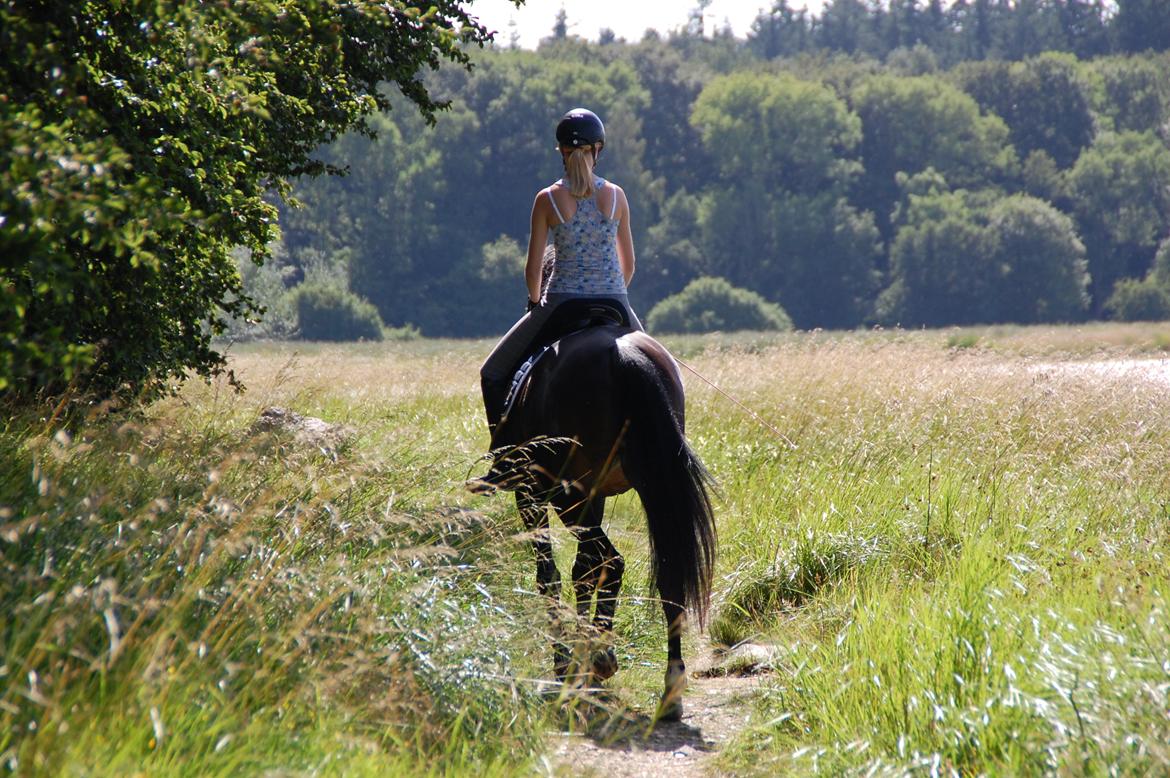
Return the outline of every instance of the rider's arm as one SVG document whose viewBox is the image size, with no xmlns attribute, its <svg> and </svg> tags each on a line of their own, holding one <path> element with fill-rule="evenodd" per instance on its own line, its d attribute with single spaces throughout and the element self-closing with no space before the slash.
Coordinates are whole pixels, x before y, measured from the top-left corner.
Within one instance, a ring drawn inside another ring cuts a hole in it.
<svg viewBox="0 0 1170 778">
<path fill-rule="evenodd" d="M 541 296 L 542 272 L 543 259 L 547 240 L 551 208 L 548 202 L 548 196 L 543 189 L 536 197 L 532 208 L 530 236 L 525 272 L 525 278 L 530 302 L 539 303 Z"/>
<path fill-rule="evenodd" d="M 617 238 L 617 250 L 619 263 L 625 284 L 629 285 L 635 270 L 635 254 L 630 223 L 630 211 L 628 202 L 623 190 L 615 185 L 616 193 L 618 200 L 618 212 L 619 224 Z"/>
</svg>

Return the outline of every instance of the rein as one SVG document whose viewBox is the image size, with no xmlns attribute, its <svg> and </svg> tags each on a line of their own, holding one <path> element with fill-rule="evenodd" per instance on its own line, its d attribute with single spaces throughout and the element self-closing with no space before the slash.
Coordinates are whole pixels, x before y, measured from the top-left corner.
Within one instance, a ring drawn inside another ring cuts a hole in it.
<svg viewBox="0 0 1170 778">
<path fill-rule="evenodd" d="M 711 381 L 688 364 L 672 354 L 676 362 L 684 367 L 717 392 L 743 410 L 762 426 L 767 429 L 784 442 L 792 449 L 798 449 L 798 446 L 779 430 L 746 405 Z"/>
</svg>

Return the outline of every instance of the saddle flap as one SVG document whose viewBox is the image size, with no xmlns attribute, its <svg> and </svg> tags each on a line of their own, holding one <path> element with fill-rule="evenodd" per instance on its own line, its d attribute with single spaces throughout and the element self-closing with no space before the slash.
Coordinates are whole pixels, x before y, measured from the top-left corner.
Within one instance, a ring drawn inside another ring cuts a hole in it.
<svg viewBox="0 0 1170 778">
<path fill-rule="evenodd" d="M 513 375 L 507 395 L 504 402 L 503 417 L 506 418 L 527 378 L 531 373 L 533 368 L 542 356 L 551 349 L 551 345 L 545 345 L 529 355 L 522 363 Z"/>
</svg>

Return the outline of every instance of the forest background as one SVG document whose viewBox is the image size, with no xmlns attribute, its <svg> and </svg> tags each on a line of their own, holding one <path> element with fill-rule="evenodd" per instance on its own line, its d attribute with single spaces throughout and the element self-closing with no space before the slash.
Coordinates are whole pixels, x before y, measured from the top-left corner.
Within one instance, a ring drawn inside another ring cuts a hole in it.
<svg viewBox="0 0 1170 778">
<path fill-rule="evenodd" d="M 269 308 L 264 323 L 235 327 L 235 335 L 333 337 L 377 336 L 377 329 L 343 329 L 350 318 L 375 315 L 400 333 L 463 337 L 501 333 L 524 308 L 523 265 L 532 195 L 561 175 L 552 132 L 562 112 L 579 104 L 595 109 L 607 123 L 608 141 L 597 172 L 623 185 L 630 197 L 639 266 L 630 297 L 644 314 L 697 279 L 714 276 L 781 306 L 799 329 L 1083 321 L 1096 318 L 1157 319 L 1170 317 L 1170 15 L 1157 0 L 1105 3 L 1093 0 L 830 1 L 818 17 L 780 1 L 758 16 L 746 39 L 703 27 L 702 3 L 686 28 L 628 43 L 604 29 L 597 44 L 571 35 L 564 11 L 535 52 L 497 43 L 473 55 L 473 71 L 450 68 L 427 75 L 426 86 L 450 104 L 431 129 L 415 111 L 396 109 L 372 121 L 377 139 L 348 135 L 322 151 L 325 162 L 350 174 L 301 179 L 295 193 L 303 208 L 281 208 L 282 244 L 262 269 L 242 261 L 246 289 Z"/>
</svg>

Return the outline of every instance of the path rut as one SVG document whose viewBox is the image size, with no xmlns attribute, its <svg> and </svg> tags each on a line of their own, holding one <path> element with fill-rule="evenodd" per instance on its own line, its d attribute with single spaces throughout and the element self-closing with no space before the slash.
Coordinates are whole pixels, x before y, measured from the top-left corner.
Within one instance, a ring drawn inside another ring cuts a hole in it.
<svg viewBox="0 0 1170 778">
<path fill-rule="evenodd" d="M 693 778 L 714 774 L 713 761 L 725 744 L 751 721 L 753 706 L 750 699 L 767 675 L 725 675 L 709 670 L 717 661 L 710 656 L 697 672 L 691 672 L 684 700 L 684 716 L 680 722 L 661 722 L 654 726 L 647 715 L 627 712 L 600 722 L 596 718 L 585 734 L 578 731 L 553 733 L 548 756 L 543 765 L 543 773 L 553 776 L 595 776 L 609 778 L 658 778 L 662 776 Z M 606 703 L 598 701 L 599 709 Z"/>
</svg>

